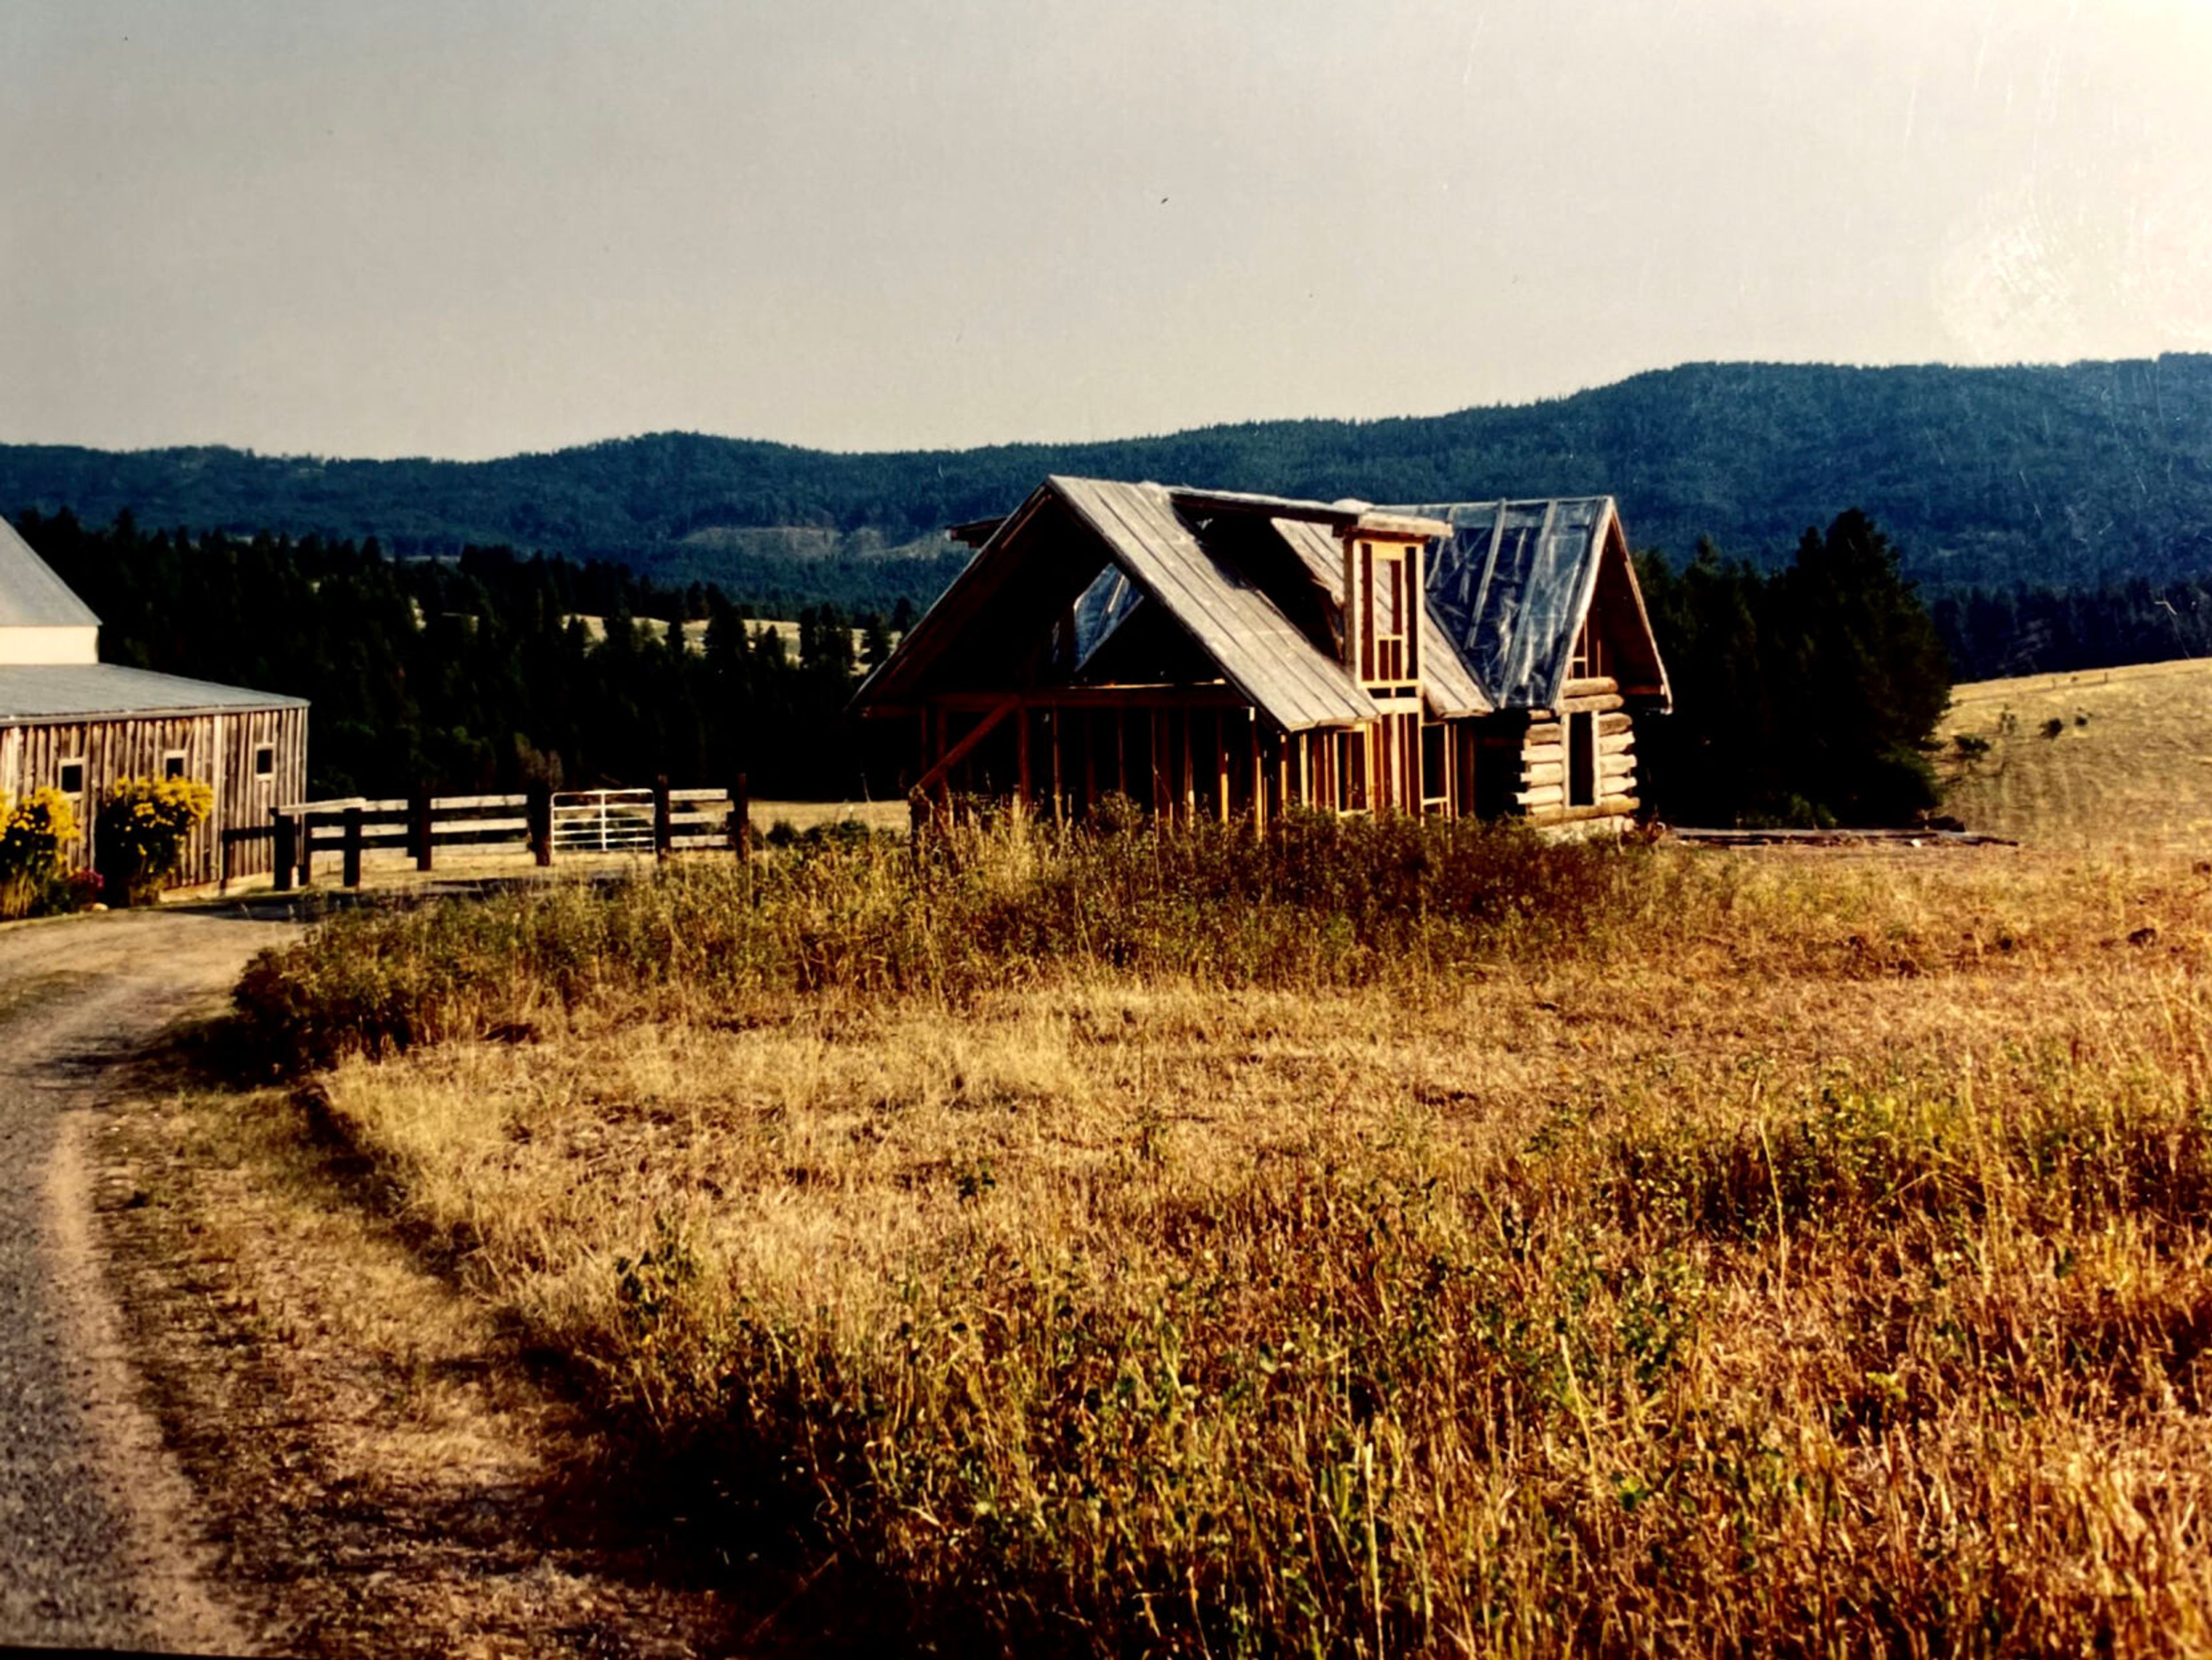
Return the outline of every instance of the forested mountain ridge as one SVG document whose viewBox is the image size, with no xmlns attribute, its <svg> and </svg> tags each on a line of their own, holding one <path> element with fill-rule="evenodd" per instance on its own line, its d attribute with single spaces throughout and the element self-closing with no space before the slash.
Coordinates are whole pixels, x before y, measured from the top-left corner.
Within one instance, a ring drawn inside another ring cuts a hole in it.
<svg viewBox="0 0 2212 1660">
<path fill-rule="evenodd" d="M 68 509 L 96 524 L 128 508 L 142 522 L 367 538 L 399 553 L 452 551 L 472 543 L 617 559 L 665 581 L 718 580 L 736 597 L 790 595 L 863 605 L 930 597 L 956 567 L 929 539 L 943 525 L 1008 510 L 1044 473 L 1059 471 L 1390 502 L 1607 492 L 1620 497 L 1635 543 L 1684 558 L 1707 535 L 1726 552 L 1770 563 L 1786 559 L 1802 531 L 1855 505 L 1875 515 L 1900 549 L 1906 574 L 1934 587 L 2029 583 L 2070 587 L 2212 571 L 2212 356 L 2052 367 L 1866 368 L 1750 363 L 1692 364 L 1534 404 L 1382 421 L 1270 421 L 1101 443 L 1013 445 L 963 451 L 842 453 L 689 434 L 665 434 L 482 462 L 267 457 L 219 447 L 114 453 L 59 446 L 0 446 L 0 508 Z M 837 532 L 812 548 L 730 533 L 777 526 Z"/>
</svg>

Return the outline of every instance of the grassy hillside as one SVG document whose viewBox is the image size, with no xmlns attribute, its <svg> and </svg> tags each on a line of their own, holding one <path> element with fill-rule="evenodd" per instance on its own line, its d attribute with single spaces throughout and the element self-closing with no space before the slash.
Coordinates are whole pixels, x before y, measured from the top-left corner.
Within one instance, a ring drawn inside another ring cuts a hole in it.
<svg viewBox="0 0 2212 1660">
<path fill-rule="evenodd" d="M 1990 369 L 1692 364 L 1528 405 L 1370 422 L 1276 421 L 1105 442 L 1014 445 L 968 451 L 849 454 L 675 433 L 479 463 L 262 457 L 216 447 L 118 453 L 61 447 L 0 446 L 0 509 L 66 508 L 101 522 L 126 507 L 152 523 L 377 537 L 398 551 L 442 551 L 470 542 L 622 558 L 662 576 L 836 595 L 840 573 L 872 591 L 896 579 L 925 599 L 951 574 L 923 542 L 945 525 L 1007 510 L 1047 471 L 1060 471 L 1388 502 L 1607 491 L 1620 496 L 1638 544 L 1685 556 L 1708 533 L 1728 551 L 1769 559 L 1786 554 L 1799 532 L 1856 504 L 1873 513 L 1901 546 L 1911 575 L 1942 584 L 2045 581 L 2073 586 L 2136 575 L 2162 577 L 2212 568 L 2212 356 L 2171 356 L 2152 361 Z M 829 541 L 744 533 L 774 527 L 837 533 Z"/>
<path fill-rule="evenodd" d="M 1982 682 L 1954 688 L 1952 709 L 1939 734 L 1946 747 L 1938 763 L 1946 781 L 1945 809 L 1973 828 L 2053 847 L 2195 847 L 2212 854 L 2212 660 L 2196 660 L 2075 673 Z"/>
</svg>

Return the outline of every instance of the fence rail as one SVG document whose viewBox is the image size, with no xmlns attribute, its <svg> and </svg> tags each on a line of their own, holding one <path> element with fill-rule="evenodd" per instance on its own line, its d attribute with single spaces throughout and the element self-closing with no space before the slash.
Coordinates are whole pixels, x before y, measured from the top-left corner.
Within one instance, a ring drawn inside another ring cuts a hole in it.
<svg viewBox="0 0 2212 1660">
<path fill-rule="evenodd" d="M 439 849 L 520 848 L 546 866 L 560 854 L 619 853 L 663 857 L 675 851 L 726 848 L 743 857 L 750 851 L 749 796 L 742 774 L 731 786 L 671 789 L 664 778 L 649 787 L 564 792 L 540 788 L 514 794 L 432 796 L 427 789 L 398 800 L 346 799 L 281 805 L 266 825 L 225 830 L 222 836 L 221 881 L 228 888 L 236 846 L 264 841 L 272 842 L 276 888 L 281 891 L 313 881 L 318 855 L 338 857 L 344 885 L 359 886 L 364 855 L 402 848 L 421 871 L 434 870 Z"/>
</svg>

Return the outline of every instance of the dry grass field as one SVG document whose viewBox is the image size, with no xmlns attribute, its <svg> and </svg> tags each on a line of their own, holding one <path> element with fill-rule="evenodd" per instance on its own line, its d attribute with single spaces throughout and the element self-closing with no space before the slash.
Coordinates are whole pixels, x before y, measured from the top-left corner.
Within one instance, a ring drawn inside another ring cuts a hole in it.
<svg viewBox="0 0 2212 1660">
<path fill-rule="evenodd" d="M 1946 784 L 1945 809 L 1974 829 L 2049 846 L 2077 848 L 2100 846 L 2198 848 L 2212 854 L 2212 660 L 2191 660 L 1965 684 L 1954 690 L 1952 710 L 1939 736 L 1945 747 L 1937 763 Z"/>
<path fill-rule="evenodd" d="M 978 833 L 920 866 L 893 842 L 814 842 L 753 867 L 684 867 L 609 895 L 566 890 L 338 921 L 241 988 L 249 1053 L 309 1068 L 290 1083 L 191 1105 L 242 1170 L 282 1171 L 284 1146 L 343 1148 L 356 1189 L 502 1345 L 503 1365 L 574 1401 L 642 1499 L 726 1546 L 722 1582 L 847 1585 L 750 1629 L 809 1649 L 882 1644 L 884 1609 L 916 1646 L 1110 1653 L 2185 1653 L 2212 1645 L 2212 1225 L 2211 879 L 2187 857 L 1996 849 L 1845 855 L 1539 846 L 1516 836 L 1358 825 L 1286 845 L 1127 832 L 1092 843 Z"/>
</svg>

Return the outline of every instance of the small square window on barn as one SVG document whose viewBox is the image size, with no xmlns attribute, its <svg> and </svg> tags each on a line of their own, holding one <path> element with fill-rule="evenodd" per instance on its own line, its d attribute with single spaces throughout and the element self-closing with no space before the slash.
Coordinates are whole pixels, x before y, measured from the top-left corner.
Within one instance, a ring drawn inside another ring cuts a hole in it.
<svg viewBox="0 0 2212 1660">
<path fill-rule="evenodd" d="M 184 751 L 172 751 L 165 753 L 162 762 L 162 775 L 165 780 L 182 779 L 185 775 L 186 766 L 186 756 Z"/>
<path fill-rule="evenodd" d="M 60 764 L 58 787 L 63 794 L 72 797 L 80 797 L 85 793 L 86 763 L 82 758 L 64 761 Z"/>
<path fill-rule="evenodd" d="M 256 781 L 266 781 L 273 780 L 275 770 L 275 745 L 265 744 L 255 746 L 253 770 Z"/>
</svg>

